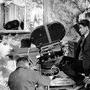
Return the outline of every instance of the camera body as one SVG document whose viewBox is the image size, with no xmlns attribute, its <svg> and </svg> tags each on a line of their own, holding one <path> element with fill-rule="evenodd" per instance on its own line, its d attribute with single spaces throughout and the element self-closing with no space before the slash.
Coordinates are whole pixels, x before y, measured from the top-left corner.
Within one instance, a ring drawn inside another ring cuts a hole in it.
<svg viewBox="0 0 90 90">
<path fill-rule="evenodd" d="M 42 73 L 46 75 L 51 75 L 57 73 L 58 71 L 57 70 L 59 69 L 54 68 L 56 69 L 52 69 L 53 65 L 55 65 L 55 64 L 63 54 L 63 52 L 61 42 L 57 41 L 59 42 L 55 42 L 42 47 L 41 46 L 40 52 L 40 56 L 38 58 L 38 63 L 40 64 Z"/>
</svg>

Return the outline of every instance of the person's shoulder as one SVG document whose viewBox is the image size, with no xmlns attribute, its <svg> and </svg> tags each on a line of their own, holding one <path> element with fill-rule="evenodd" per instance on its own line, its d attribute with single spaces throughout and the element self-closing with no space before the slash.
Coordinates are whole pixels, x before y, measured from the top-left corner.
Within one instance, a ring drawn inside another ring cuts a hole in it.
<svg viewBox="0 0 90 90">
<path fill-rule="evenodd" d="M 17 78 L 16 70 L 12 72 L 11 72 L 8 79 L 8 82 L 14 80 L 15 78 L 16 76 Z"/>
<path fill-rule="evenodd" d="M 32 70 L 27 68 L 21 68 L 15 72 L 12 73 L 17 73 L 18 71 L 18 74 L 29 74 L 35 71 Z"/>
<path fill-rule="evenodd" d="M 23 68 L 17 68 L 12 72 L 11 72 L 10 76 L 15 76 L 19 74 L 24 71 Z"/>
<path fill-rule="evenodd" d="M 12 76 L 16 74 L 17 70 L 13 70 L 15 71 L 11 72 L 9 76 Z"/>
<path fill-rule="evenodd" d="M 27 69 L 28 73 L 32 74 L 31 73 L 34 75 L 40 75 L 40 72 L 38 71 L 36 71 L 32 69 Z"/>
<path fill-rule="evenodd" d="M 29 73 L 34 73 L 35 71 L 31 69 L 27 69 L 25 70 Z"/>
</svg>

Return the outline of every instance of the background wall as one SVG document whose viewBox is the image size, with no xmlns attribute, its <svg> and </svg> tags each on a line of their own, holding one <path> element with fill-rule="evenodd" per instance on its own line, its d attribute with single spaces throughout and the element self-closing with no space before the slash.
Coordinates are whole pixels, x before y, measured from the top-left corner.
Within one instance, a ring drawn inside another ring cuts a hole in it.
<svg viewBox="0 0 90 90">
<path fill-rule="evenodd" d="M 26 11 L 27 9 L 26 16 L 27 29 L 31 30 L 32 31 L 38 26 L 43 24 L 47 24 L 51 22 L 58 21 L 62 23 L 65 27 L 66 31 L 66 36 L 72 36 L 70 37 L 74 40 L 77 40 L 75 39 L 79 36 L 76 34 L 74 33 L 76 33 L 74 29 L 71 28 L 73 24 L 74 25 L 76 22 L 76 20 L 80 14 L 82 14 L 86 9 L 90 7 L 90 1 L 88 0 L 26 0 Z"/>
</svg>

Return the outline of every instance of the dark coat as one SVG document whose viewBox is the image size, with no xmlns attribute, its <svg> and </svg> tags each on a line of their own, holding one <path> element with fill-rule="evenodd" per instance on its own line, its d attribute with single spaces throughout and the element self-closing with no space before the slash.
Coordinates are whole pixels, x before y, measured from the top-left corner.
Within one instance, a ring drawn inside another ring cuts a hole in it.
<svg viewBox="0 0 90 90">
<path fill-rule="evenodd" d="M 11 73 L 9 77 L 8 84 L 10 88 L 10 90 L 35 90 L 35 86 L 36 84 L 39 85 L 49 85 L 50 81 L 50 79 L 48 77 L 42 76 L 41 75 L 39 72 L 32 70 L 21 67 L 19 68 L 18 68 L 13 72 Z"/>
<path fill-rule="evenodd" d="M 81 46 L 80 45 L 82 41 L 82 37 L 81 37 L 78 42 L 79 43 L 74 43 L 76 44 L 75 49 L 75 53 L 74 57 L 77 59 L 79 59 L 79 55 L 81 48 Z"/>
<path fill-rule="evenodd" d="M 89 35 L 85 38 L 84 43 L 82 47 L 82 54 L 83 66 L 84 69 L 86 74 L 90 74 L 90 32 Z"/>
<path fill-rule="evenodd" d="M 81 48 L 80 45 L 81 40 L 79 40 L 75 54 L 75 58 L 81 60 L 82 60 L 83 64 L 83 67 L 86 75 L 90 74 L 90 32 L 88 35 L 84 40 L 82 47 Z M 79 58 L 80 51 L 81 50 L 81 54 Z M 80 49 L 82 48 L 82 50 Z"/>
<path fill-rule="evenodd" d="M 84 74 L 88 76 L 89 74 L 90 76 L 90 32 L 88 35 L 84 40 L 83 44 L 81 45 L 82 47 L 81 46 L 82 50 L 82 57 L 79 61 L 78 57 L 80 52 L 79 53 L 80 49 L 80 45 L 81 39 L 78 43 L 77 48 L 76 52 L 75 52 L 77 56 L 74 58 L 66 56 L 63 57 L 61 62 L 56 66 L 59 67 L 60 71 L 61 70 L 66 74 L 78 84 L 80 84 L 82 81 L 83 83 L 83 81 L 85 77 L 80 74 L 82 73 L 86 73 Z"/>
</svg>

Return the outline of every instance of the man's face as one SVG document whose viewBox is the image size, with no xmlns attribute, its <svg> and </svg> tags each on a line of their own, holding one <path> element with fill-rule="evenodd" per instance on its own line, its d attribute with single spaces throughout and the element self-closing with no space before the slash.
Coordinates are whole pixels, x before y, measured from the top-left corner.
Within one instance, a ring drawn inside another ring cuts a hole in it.
<svg viewBox="0 0 90 90">
<path fill-rule="evenodd" d="M 85 35 L 87 31 L 88 27 L 87 26 L 79 25 L 80 29 L 79 30 L 81 34 L 81 35 Z"/>
</svg>

